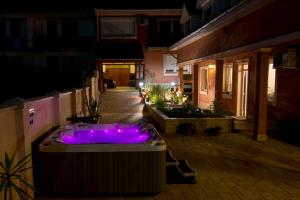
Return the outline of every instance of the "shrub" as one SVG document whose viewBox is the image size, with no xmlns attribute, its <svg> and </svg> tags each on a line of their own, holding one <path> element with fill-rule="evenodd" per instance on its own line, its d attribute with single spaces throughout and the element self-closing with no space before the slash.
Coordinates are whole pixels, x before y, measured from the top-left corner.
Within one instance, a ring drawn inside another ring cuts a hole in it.
<svg viewBox="0 0 300 200">
<path fill-rule="evenodd" d="M 224 110 L 223 105 L 219 102 L 215 100 L 214 102 L 213 100 L 213 110 L 215 115 L 219 117 L 224 117 Z"/>
<path fill-rule="evenodd" d="M 182 108 L 173 108 L 163 107 L 165 108 L 160 107 L 159 109 L 170 118 L 194 118 L 213 117 L 225 117 L 224 110 L 221 104 L 215 101 L 210 107 L 210 109 L 204 109 L 202 110 L 198 107 L 190 103 L 183 104 Z"/>
<path fill-rule="evenodd" d="M 158 109 L 160 110 L 164 109 L 165 105 L 165 101 L 162 99 L 157 99 L 156 103 L 154 104 L 156 104 Z"/>
<path fill-rule="evenodd" d="M 161 85 L 157 84 L 152 84 L 154 85 L 147 85 L 145 86 L 145 90 L 148 95 L 150 102 L 154 103 L 155 105 L 157 102 L 164 101 L 164 97 L 166 92 L 167 92 L 167 87 L 165 87 Z"/>
</svg>

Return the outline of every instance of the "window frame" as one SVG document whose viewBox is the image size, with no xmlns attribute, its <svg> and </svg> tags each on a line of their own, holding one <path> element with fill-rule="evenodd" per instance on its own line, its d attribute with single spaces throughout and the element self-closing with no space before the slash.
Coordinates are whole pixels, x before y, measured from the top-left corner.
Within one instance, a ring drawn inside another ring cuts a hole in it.
<svg viewBox="0 0 300 200">
<path fill-rule="evenodd" d="M 268 92 L 269 84 L 269 75 L 270 65 L 273 64 L 273 60 L 271 57 L 268 62 L 268 71 L 267 86 L 267 101 L 268 105 L 276 105 L 277 103 L 277 71 L 279 71 L 275 68 L 273 68 L 275 71 L 274 86 L 274 93 L 273 98 L 274 99 L 270 100 L 269 95 L 269 90 Z"/>
<path fill-rule="evenodd" d="M 166 70 L 166 66 L 168 65 L 165 65 L 165 56 L 168 56 L 175 57 L 170 54 L 163 54 L 163 70 L 164 76 L 178 76 L 179 72 L 179 66 L 177 64 L 177 59 L 176 61 L 177 71 L 173 73 L 167 73 Z"/>
<path fill-rule="evenodd" d="M 177 34 L 179 34 L 175 32 L 175 23 L 178 22 L 180 26 L 180 19 L 174 18 L 158 18 L 157 21 L 157 32 L 158 34 L 162 34 L 161 31 L 161 27 L 160 29 L 161 25 L 160 22 L 169 22 L 170 24 L 170 33 L 168 33 L 172 35 Z M 183 31 L 181 26 L 181 28 L 181 34 Z"/>
<path fill-rule="evenodd" d="M 136 39 L 137 37 L 137 27 L 136 18 L 134 17 L 100 17 L 99 19 L 100 23 L 100 27 L 99 36 L 104 39 Z M 104 34 L 102 30 L 103 30 L 103 24 L 105 20 L 107 21 L 111 20 L 112 21 L 122 21 L 127 20 L 131 22 L 134 27 L 133 28 L 133 32 L 130 36 L 130 34 L 126 35 L 118 35 L 116 34 L 112 35 Z"/>
<path fill-rule="evenodd" d="M 224 63 L 223 65 L 223 69 L 222 86 L 222 96 L 226 98 L 232 98 L 233 86 L 233 75 L 234 63 L 232 62 L 227 62 L 229 63 Z M 228 72 L 228 69 L 227 71 L 225 70 L 229 68 L 231 68 L 231 81 L 229 81 L 228 77 L 228 73 L 226 73 L 224 72 Z M 228 87 L 228 82 L 231 82 L 231 91 L 227 91 Z M 224 85 L 226 81 L 227 88 L 226 89 L 225 86 Z M 226 90 L 225 92 L 225 88 Z"/>
<path fill-rule="evenodd" d="M 207 66 L 202 66 L 204 67 L 200 67 L 199 72 L 199 81 L 200 79 L 199 84 L 199 93 L 203 95 L 208 95 L 208 81 L 209 67 Z M 205 73 L 202 71 L 206 71 L 206 91 L 202 90 L 202 73 Z"/>
</svg>

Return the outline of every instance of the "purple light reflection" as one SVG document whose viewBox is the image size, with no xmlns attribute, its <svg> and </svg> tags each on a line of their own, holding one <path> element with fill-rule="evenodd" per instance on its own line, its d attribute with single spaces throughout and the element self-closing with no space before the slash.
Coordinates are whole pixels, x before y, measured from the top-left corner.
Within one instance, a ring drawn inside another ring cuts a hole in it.
<svg viewBox="0 0 300 200">
<path fill-rule="evenodd" d="M 93 125 L 84 127 L 80 127 L 74 126 L 74 130 L 70 135 L 69 131 L 67 135 L 62 131 L 60 141 L 66 144 L 91 144 L 100 143 L 123 144 L 127 144 L 142 143 L 147 142 L 150 138 L 151 133 L 144 130 L 138 125 L 135 124 L 131 125 L 109 124 L 102 125 Z"/>
</svg>

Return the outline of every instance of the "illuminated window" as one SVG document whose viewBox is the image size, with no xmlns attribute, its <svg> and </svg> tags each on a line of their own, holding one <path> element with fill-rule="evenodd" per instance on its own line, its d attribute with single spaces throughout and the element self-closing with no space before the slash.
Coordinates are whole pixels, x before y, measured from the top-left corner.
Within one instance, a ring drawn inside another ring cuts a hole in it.
<svg viewBox="0 0 300 200">
<path fill-rule="evenodd" d="M 191 65 L 187 65 L 183 67 L 183 74 L 192 74 L 192 69 Z"/>
<path fill-rule="evenodd" d="M 200 94 L 207 94 L 208 92 L 208 67 L 201 67 L 200 70 Z"/>
<path fill-rule="evenodd" d="M 169 54 L 165 54 L 164 56 L 163 54 L 164 75 L 167 76 L 173 76 L 178 75 L 178 71 L 179 69 L 177 65 L 177 59 L 173 56 Z"/>
<path fill-rule="evenodd" d="M 269 62 L 268 79 L 268 86 L 267 90 L 268 102 L 275 103 L 276 95 L 276 69 L 273 68 L 273 59 L 270 59 Z"/>
<path fill-rule="evenodd" d="M 222 93 L 227 96 L 231 96 L 232 94 L 232 79 L 233 75 L 232 77 L 233 71 L 233 63 L 227 63 L 223 65 L 223 80 L 222 89 Z"/>
</svg>

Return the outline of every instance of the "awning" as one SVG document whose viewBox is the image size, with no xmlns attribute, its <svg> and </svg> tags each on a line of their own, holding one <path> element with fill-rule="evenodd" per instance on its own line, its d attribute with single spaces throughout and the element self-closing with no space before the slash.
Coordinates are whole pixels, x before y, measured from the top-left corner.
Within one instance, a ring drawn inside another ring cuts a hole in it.
<svg viewBox="0 0 300 200">
<path fill-rule="evenodd" d="M 144 59 L 144 55 L 143 50 L 141 46 L 138 42 L 99 42 L 97 50 L 96 59 L 101 60 L 142 60 Z"/>
</svg>

